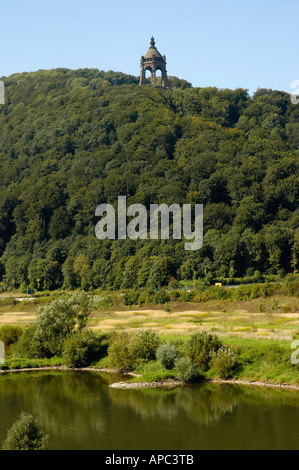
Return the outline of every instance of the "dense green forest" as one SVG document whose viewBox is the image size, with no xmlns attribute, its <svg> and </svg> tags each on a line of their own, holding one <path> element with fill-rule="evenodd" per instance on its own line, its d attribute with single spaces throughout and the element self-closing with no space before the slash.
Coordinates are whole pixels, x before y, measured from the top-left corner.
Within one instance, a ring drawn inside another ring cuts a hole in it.
<svg viewBox="0 0 299 470">
<path fill-rule="evenodd" d="M 150 86 L 139 88 L 137 77 L 94 69 L 71 70 L 58 69 L 2 77 L 6 88 L 6 105 L 0 107 L 0 280 L 11 288 L 26 288 L 29 284 L 40 291 L 61 288 L 107 289 L 157 288 L 183 280 L 201 280 L 208 284 L 222 278 L 270 275 L 283 275 L 298 269 L 299 261 L 299 107 L 291 103 L 290 94 L 259 88 L 251 98 L 245 89 L 193 88 L 187 81 L 171 77 L 172 89 L 164 90 Z M 184 251 L 184 241 L 118 240 L 99 241 L 95 235 L 97 205 L 108 202 L 115 205 L 119 195 L 127 196 L 128 204 L 204 204 L 204 244 L 200 251 Z"/>
</svg>

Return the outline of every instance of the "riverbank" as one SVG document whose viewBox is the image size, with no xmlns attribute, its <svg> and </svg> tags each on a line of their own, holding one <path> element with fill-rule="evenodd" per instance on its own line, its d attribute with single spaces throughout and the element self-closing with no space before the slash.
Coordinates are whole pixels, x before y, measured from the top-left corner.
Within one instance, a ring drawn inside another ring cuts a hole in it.
<svg viewBox="0 0 299 470">
<path fill-rule="evenodd" d="M 134 377 L 137 378 L 142 375 L 131 372 L 126 372 L 115 369 L 107 368 L 96 368 L 92 367 L 80 368 L 72 368 L 61 366 L 53 366 L 49 367 L 16 369 L 0 370 L 0 375 L 4 374 L 25 372 L 52 371 L 83 371 L 115 374 Z M 276 383 L 257 381 L 250 381 L 239 379 L 223 379 L 212 378 L 208 379 L 203 379 L 199 382 L 195 383 L 206 384 L 227 384 L 251 386 L 259 387 L 291 390 L 295 390 L 299 391 L 299 385 L 280 383 Z M 161 381 L 151 382 L 115 382 L 108 387 L 115 389 L 133 389 L 156 388 L 173 388 L 187 385 L 187 383 L 183 381 L 172 379 L 166 379 Z"/>
<path fill-rule="evenodd" d="M 206 384 L 227 384 L 240 385 L 262 387 L 267 388 L 271 388 L 291 390 L 295 390 L 299 391 L 299 385 L 279 384 L 267 383 L 255 381 L 253 382 L 243 380 L 216 379 L 205 379 L 201 381 L 195 383 Z M 120 382 L 110 385 L 110 388 L 119 389 L 130 389 L 153 388 L 172 388 L 181 386 L 186 385 L 186 382 L 181 381 L 169 380 L 158 382 Z"/>
</svg>

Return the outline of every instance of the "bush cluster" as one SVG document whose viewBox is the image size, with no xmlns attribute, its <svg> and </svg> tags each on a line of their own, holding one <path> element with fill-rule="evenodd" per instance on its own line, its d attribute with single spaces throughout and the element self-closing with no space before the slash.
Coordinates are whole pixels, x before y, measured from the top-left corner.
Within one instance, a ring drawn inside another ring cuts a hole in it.
<svg viewBox="0 0 299 470">
<path fill-rule="evenodd" d="M 236 363 L 236 359 L 233 351 L 229 348 L 221 348 L 211 353 L 211 367 L 216 371 L 220 378 L 227 379 L 231 376 Z"/>
<path fill-rule="evenodd" d="M 43 307 L 39 308 L 37 319 L 28 327 L 23 332 L 19 337 L 12 350 L 12 357 L 17 358 L 40 359 L 58 357 L 63 357 L 66 365 L 70 367 L 84 367 L 88 365 L 101 354 L 101 343 L 103 338 L 86 328 L 88 318 L 96 302 L 102 299 L 98 298 L 92 299 L 86 293 L 75 293 L 70 296 L 66 296 L 53 300 Z"/>
<path fill-rule="evenodd" d="M 200 378 L 200 374 L 198 370 L 191 359 L 188 357 L 182 357 L 178 359 L 177 359 L 175 363 L 175 367 L 176 375 L 177 379 L 187 382 L 191 382 L 199 379 Z"/>
<path fill-rule="evenodd" d="M 156 333 L 150 330 L 141 330 L 132 335 L 125 333 L 118 333 L 111 336 L 108 351 L 109 364 L 113 367 L 122 370 L 135 370 L 139 373 L 154 373 L 160 375 L 169 371 L 174 371 L 177 379 L 187 382 L 198 380 L 208 370 L 212 369 L 222 378 L 228 378 L 233 372 L 236 362 L 235 356 L 230 349 L 224 348 L 219 338 L 204 331 L 192 334 L 190 338 L 184 346 L 168 341 L 162 343 Z"/>
<path fill-rule="evenodd" d="M 90 330 L 85 330 L 81 332 L 76 332 L 69 336 L 65 341 L 63 345 L 62 356 L 65 365 L 72 368 L 80 368 L 89 366 L 94 359 L 98 358 L 101 353 L 102 349 L 102 340 L 100 336 L 94 332 Z"/>
<path fill-rule="evenodd" d="M 193 362 L 197 368 L 203 371 L 208 371 L 211 359 L 211 353 L 215 352 L 222 347 L 222 344 L 218 337 L 215 335 L 208 334 L 208 333 L 204 331 L 202 332 L 197 332 L 191 335 L 190 339 L 186 347 L 186 354 Z"/>
<path fill-rule="evenodd" d="M 263 283 L 256 283 L 259 281 L 252 279 L 248 279 L 248 284 L 243 280 L 237 280 L 244 283 L 243 284 L 231 289 L 226 288 L 226 282 L 224 282 L 222 287 L 206 285 L 194 280 L 190 284 L 196 286 L 191 290 L 187 290 L 183 287 L 177 288 L 154 290 L 146 290 L 138 292 L 138 290 L 127 290 L 124 296 L 124 305 L 129 306 L 136 305 L 140 306 L 154 304 L 166 304 L 171 301 L 188 302 L 206 302 L 210 300 L 249 300 L 257 298 L 264 298 L 273 295 L 299 296 L 299 287 L 298 276 L 294 275 L 288 275 L 282 284 L 271 282 L 267 282 L 263 277 Z"/>
<path fill-rule="evenodd" d="M 119 333 L 112 336 L 110 345 L 108 349 L 108 354 L 111 366 L 123 370 L 132 370 L 138 366 L 143 361 L 147 362 L 156 358 L 156 352 L 160 344 L 160 340 L 157 334 L 151 330 L 141 330 L 132 335 L 128 335 L 127 333 Z"/>
<path fill-rule="evenodd" d="M 157 360 L 161 365 L 163 367 L 166 369 L 173 369 L 176 361 L 180 356 L 180 353 L 178 349 L 169 341 L 167 341 L 167 342 L 160 345 L 157 350 L 156 355 Z"/>
<path fill-rule="evenodd" d="M 13 346 L 12 355 L 16 367 L 21 367 L 24 361 L 60 358 L 66 366 L 74 368 L 86 367 L 99 358 L 104 351 L 103 342 L 104 338 L 86 328 L 87 321 L 93 307 L 93 302 L 88 295 L 75 293 L 71 296 L 53 300 L 38 310 L 37 319 L 27 328 L 23 331 L 17 328 L 7 327 L 0 329 L 0 336 L 9 347 Z M 224 349 L 218 336 L 199 331 L 195 332 L 184 345 L 170 341 L 162 342 L 156 332 L 150 329 L 143 329 L 130 334 L 124 332 L 111 335 L 108 342 L 108 363 L 115 369 L 132 371 L 139 366 L 155 361 L 159 364 L 160 368 L 157 373 L 165 376 L 164 372 L 175 371 L 180 380 L 191 381 L 199 377 L 201 372 L 206 372 L 212 367 L 220 376 L 227 377 L 232 373 L 235 363 L 235 358 L 229 350 Z"/>
<path fill-rule="evenodd" d="M 5 440 L 2 446 L 3 450 L 16 451 L 40 451 L 48 449 L 48 437 L 44 433 L 41 428 L 39 423 L 33 416 L 28 413 L 22 412 L 17 420 L 8 432 Z"/>
<path fill-rule="evenodd" d="M 5 356 L 8 357 L 11 353 L 14 346 L 17 342 L 22 334 L 23 331 L 21 327 L 14 326 L 10 325 L 5 325 L 0 328 L 0 341 L 4 342 L 5 348 Z"/>
</svg>

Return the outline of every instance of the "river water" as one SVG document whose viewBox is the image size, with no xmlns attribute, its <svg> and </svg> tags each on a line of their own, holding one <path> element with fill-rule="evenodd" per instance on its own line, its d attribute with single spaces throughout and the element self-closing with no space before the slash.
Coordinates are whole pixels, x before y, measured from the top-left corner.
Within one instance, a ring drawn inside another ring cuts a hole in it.
<svg viewBox="0 0 299 470">
<path fill-rule="evenodd" d="M 0 447 L 6 436 L 7 431 L 17 419 L 21 411 L 29 412 L 38 418 L 43 430 L 49 436 L 50 450 L 169 450 L 252 449 L 279 450 L 290 449 L 299 450 L 299 391 L 293 391 L 224 384 L 204 384 L 190 385 L 173 389 L 155 389 L 121 390 L 109 388 L 109 384 L 125 379 L 113 374 L 79 371 L 32 372 L 0 374 Z"/>
</svg>

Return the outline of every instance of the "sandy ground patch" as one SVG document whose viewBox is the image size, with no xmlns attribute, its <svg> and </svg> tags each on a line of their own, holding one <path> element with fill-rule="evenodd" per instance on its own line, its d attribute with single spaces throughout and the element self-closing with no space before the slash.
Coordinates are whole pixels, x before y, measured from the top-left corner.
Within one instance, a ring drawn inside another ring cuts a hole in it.
<svg viewBox="0 0 299 470">
<path fill-rule="evenodd" d="M 34 320 L 37 317 L 33 314 L 29 314 L 25 312 L 12 312 L 10 313 L 4 314 L 0 314 L 0 324 L 13 324 L 26 323 Z"/>
<path fill-rule="evenodd" d="M 175 312 L 171 313 L 172 316 L 173 314 L 177 315 L 192 316 L 197 315 L 195 316 L 202 315 L 213 314 L 200 310 L 183 310 L 185 311 Z M 217 313 L 222 313 L 223 315 L 223 312 L 219 312 Z"/>
<path fill-rule="evenodd" d="M 171 324 L 165 325 L 165 329 L 180 330 L 189 330 L 198 328 L 198 326 L 190 324 L 191 323 L 180 323 L 176 324 Z"/>
<path fill-rule="evenodd" d="M 26 312 L 10 312 L 8 313 L 0 314 L 0 318 L 2 317 L 9 316 L 13 316 L 28 315 L 28 313 Z"/>
<path fill-rule="evenodd" d="M 142 316 L 160 317 L 167 318 L 178 317 L 185 316 L 202 315 L 206 315 L 209 313 L 201 310 L 199 311 L 194 310 L 186 311 L 175 311 L 167 312 L 164 310 L 143 310 L 133 309 L 135 310 L 121 311 L 115 311 L 114 314 L 118 316 L 125 317 L 132 315 L 133 316 L 141 315 Z M 217 313 L 223 314 L 223 312 L 219 312 Z"/>
<path fill-rule="evenodd" d="M 119 326 L 126 325 L 128 323 L 128 319 L 127 321 L 123 321 L 116 319 L 105 319 L 107 320 L 102 320 L 98 322 L 98 326 L 99 325 L 105 326 L 103 325 Z"/>
<path fill-rule="evenodd" d="M 119 311 L 118 311 L 113 312 L 117 315 L 122 315 L 126 316 L 132 314 L 138 314 L 143 315 L 152 314 L 156 312 L 159 313 L 166 313 L 165 310 L 151 310 L 137 309 L 133 309 L 135 310 Z"/>
<path fill-rule="evenodd" d="M 287 318 L 292 319 L 290 318 L 295 319 L 299 319 L 299 313 L 283 313 L 281 314 L 275 314 L 275 317 Z"/>
<path fill-rule="evenodd" d="M 227 314 L 228 317 L 234 320 L 238 320 L 238 319 L 242 320 L 246 318 L 254 318 L 263 316 L 263 314 L 261 313 L 256 313 L 248 312 L 241 315 L 240 314 L 234 315 L 236 314 L 232 313 Z"/>
</svg>

